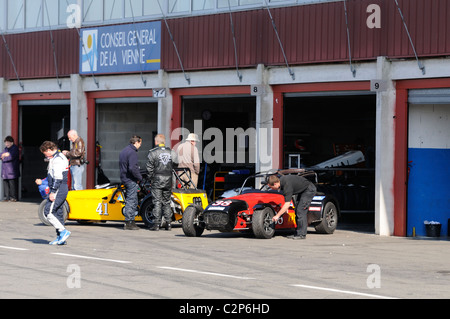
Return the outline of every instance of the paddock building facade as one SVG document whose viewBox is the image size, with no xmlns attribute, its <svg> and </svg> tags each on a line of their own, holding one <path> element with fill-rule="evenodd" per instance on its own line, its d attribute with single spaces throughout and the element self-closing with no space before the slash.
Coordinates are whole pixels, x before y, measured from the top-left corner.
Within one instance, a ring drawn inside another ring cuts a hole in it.
<svg viewBox="0 0 450 319">
<path fill-rule="evenodd" d="M 173 147 L 192 131 L 200 136 L 199 148 L 203 155 L 201 185 L 210 188 L 217 172 L 265 170 L 290 167 L 316 167 L 323 189 L 337 195 L 344 213 L 373 213 L 374 233 L 387 236 L 425 235 L 424 220 L 442 223 L 442 235 L 447 235 L 450 201 L 450 2 L 445 0 L 348 0 L 344 1 L 262 0 L 188 0 L 184 1 L 164 0 L 79 1 L 75 0 L 0 0 L 0 27 L 2 37 L 0 51 L 0 131 L 3 138 L 10 134 L 20 147 L 22 164 L 21 189 L 22 197 L 30 196 L 34 189 L 33 180 L 45 174 L 45 164 L 37 148 L 45 140 L 59 141 L 61 148 L 69 147 L 66 134 L 69 129 L 76 129 L 86 142 L 89 163 L 86 167 L 84 184 L 88 189 L 96 186 L 99 167 L 113 181 L 118 181 L 118 154 L 133 134 L 140 135 L 144 141 L 139 153 L 141 167 L 145 167 L 147 151 L 152 148 L 155 134 L 162 133 L 169 137 L 167 144 Z M 359 151 L 364 157 L 354 165 L 341 167 L 320 164 L 353 151 Z"/>
</svg>

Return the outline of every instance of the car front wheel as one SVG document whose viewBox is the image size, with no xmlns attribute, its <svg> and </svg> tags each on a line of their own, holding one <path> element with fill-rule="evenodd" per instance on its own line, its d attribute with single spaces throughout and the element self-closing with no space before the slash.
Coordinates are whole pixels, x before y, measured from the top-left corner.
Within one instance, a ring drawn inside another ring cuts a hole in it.
<svg viewBox="0 0 450 319">
<path fill-rule="evenodd" d="M 261 210 L 255 210 L 253 214 L 252 221 L 252 229 L 254 234 L 256 238 L 267 239 L 272 238 L 275 232 L 275 227 L 272 221 L 273 216 L 275 215 L 273 210 L 271 208 L 267 207 Z"/>
<path fill-rule="evenodd" d="M 45 216 L 45 212 L 44 214 L 46 204 L 48 200 L 49 199 L 44 199 L 40 204 L 38 208 L 38 216 L 40 220 L 44 225 L 51 226 L 51 224 L 48 220 L 47 216 Z M 64 221 L 66 221 L 68 217 L 68 207 L 67 200 L 63 205 L 63 215 Z"/>
<path fill-rule="evenodd" d="M 196 206 L 190 205 L 184 210 L 182 218 L 182 228 L 185 235 L 189 237 L 200 237 L 205 229 L 205 225 L 200 216 L 201 211 Z"/>
</svg>

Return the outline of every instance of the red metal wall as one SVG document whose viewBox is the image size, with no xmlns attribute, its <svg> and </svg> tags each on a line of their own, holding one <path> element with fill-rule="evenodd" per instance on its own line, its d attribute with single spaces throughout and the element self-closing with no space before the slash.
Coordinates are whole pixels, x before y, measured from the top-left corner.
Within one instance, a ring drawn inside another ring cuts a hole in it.
<svg viewBox="0 0 450 319">
<path fill-rule="evenodd" d="M 271 9 L 289 63 L 293 65 L 297 64 L 345 61 L 349 59 L 345 18 L 344 1 Z M 392 58 L 414 57 L 414 55 L 396 5 L 394 0 L 347 0 L 347 8 L 352 58 L 356 60 L 370 60 L 382 55 Z M 195 17 L 169 20 L 169 25 L 172 31 L 184 65 L 185 69 L 203 69 L 221 67 L 234 67 L 235 63 L 229 13 L 220 15 Z M 399 0 L 399 4 L 410 32 L 419 56 L 435 56 L 448 55 L 450 50 L 450 0 Z M 254 66 L 260 63 L 267 65 L 283 65 L 284 60 L 266 8 L 261 10 L 237 12 L 233 12 L 239 62 L 240 67 Z M 162 67 L 166 70 L 179 70 L 180 66 L 169 37 L 165 30 L 163 40 L 163 60 Z M 372 12 L 366 12 L 370 4 L 379 4 L 380 10 L 381 28 L 368 28 L 367 21 Z"/>
<path fill-rule="evenodd" d="M 56 73 L 51 40 L 50 31 L 42 31 L 38 32 L 32 32 L 6 35 L 5 37 L 20 78 L 35 78 L 56 77 Z M 79 45 L 79 38 L 76 30 L 72 29 L 65 29 L 61 30 L 52 30 L 55 47 L 56 57 L 58 68 L 58 73 L 60 77 L 78 73 Z M 0 52 L 0 76 L 9 79 L 15 79 L 16 75 L 2 40 Z"/>
<path fill-rule="evenodd" d="M 348 62 L 348 44 L 343 1 L 333 2 L 271 9 L 289 64 L 294 65 L 311 63 Z M 352 58 L 359 61 L 372 60 L 379 56 L 394 58 L 415 57 L 394 0 L 348 0 L 347 4 Z M 167 20 L 179 51 L 185 69 L 192 70 L 229 68 L 236 67 L 229 13 L 172 19 Z M 450 0 L 398 0 L 419 56 L 450 56 Z M 232 12 L 236 36 L 239 68 L 253 67 L 261 63 L 267 65 L 283 65 L 285 62 L 266 8 L 260 10 Z M 55 77 L 55 71 L 49 31 L 7 35 L 6 37 L 21 78 Z M 79 41 L 76 30 L 65 30 L 54 31 L 58 64 L 60 76 L 67 76 L 74 73 L 78 73 Z M 162 28 L 162 59 L 161 68 L 167 71 L 179 71 L 181 68 L 171 40 L 163 21 Z M 3 45 L 0 47 L 0 77 L 16 78 Z M 370 29 L 367 25 L 367 19 L 371 13 L 366 10 L 372 3 L 380 6 L 381 29 Z"/>
</svg>

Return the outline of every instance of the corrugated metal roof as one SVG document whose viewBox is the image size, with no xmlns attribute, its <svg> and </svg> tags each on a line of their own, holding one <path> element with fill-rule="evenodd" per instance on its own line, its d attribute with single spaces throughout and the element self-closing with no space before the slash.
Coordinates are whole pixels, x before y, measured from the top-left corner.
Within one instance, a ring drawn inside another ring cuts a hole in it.
<svg viewBox="0 0 450 319">
<path fill-rule="evenodd" d="M 347 58 L 345 22 L 341 3 L 333 3 L 325 5 L 314 5 L 272 9 L 272 14 L 289 62 L 293 64 L 342 60 Z M 185 69 L 199 69 L 231 67 L 235 65 L 234 50 L 229 13 L 212 16 L 206 16 L 168 20 L 169 24 L 184 65 Z M 254 66 L 260 63 L 268 65 L 284 64 L 284 59 L 279 45 L 267 10 L 255 10 L 256 11 L 233 12 L 233 18 L 237 43 L 237 54 L 240 67 Z M 167 70 L 179 70 L 180 67 L 167 31 L 163 31 L 163 58 L 162 67 Z"/>
</svg>

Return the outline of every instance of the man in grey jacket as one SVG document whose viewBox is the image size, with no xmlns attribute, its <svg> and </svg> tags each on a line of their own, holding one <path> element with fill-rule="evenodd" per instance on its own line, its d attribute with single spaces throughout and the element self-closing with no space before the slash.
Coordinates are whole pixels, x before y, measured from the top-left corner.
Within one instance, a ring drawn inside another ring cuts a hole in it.
<svg viewBox="0 0 450 319">
<path fill-rule="evenodd" d="M 121 151 L 119 158 L 120 176 L 122 184 L 124 184 L 126 191 L 126 196 L 124 212 L 125 218 L 124 230 L 137 230 L 140 228 L 135 223 L 135 219 L 138 203 L 138 188 L 139 190 L 138 182 L 142 180 L 142 178 L 138 162 L 138 150 L 142 144 L 142 138 L 135 135 L 130 140 L 130 144 Z"/>
</svg>

